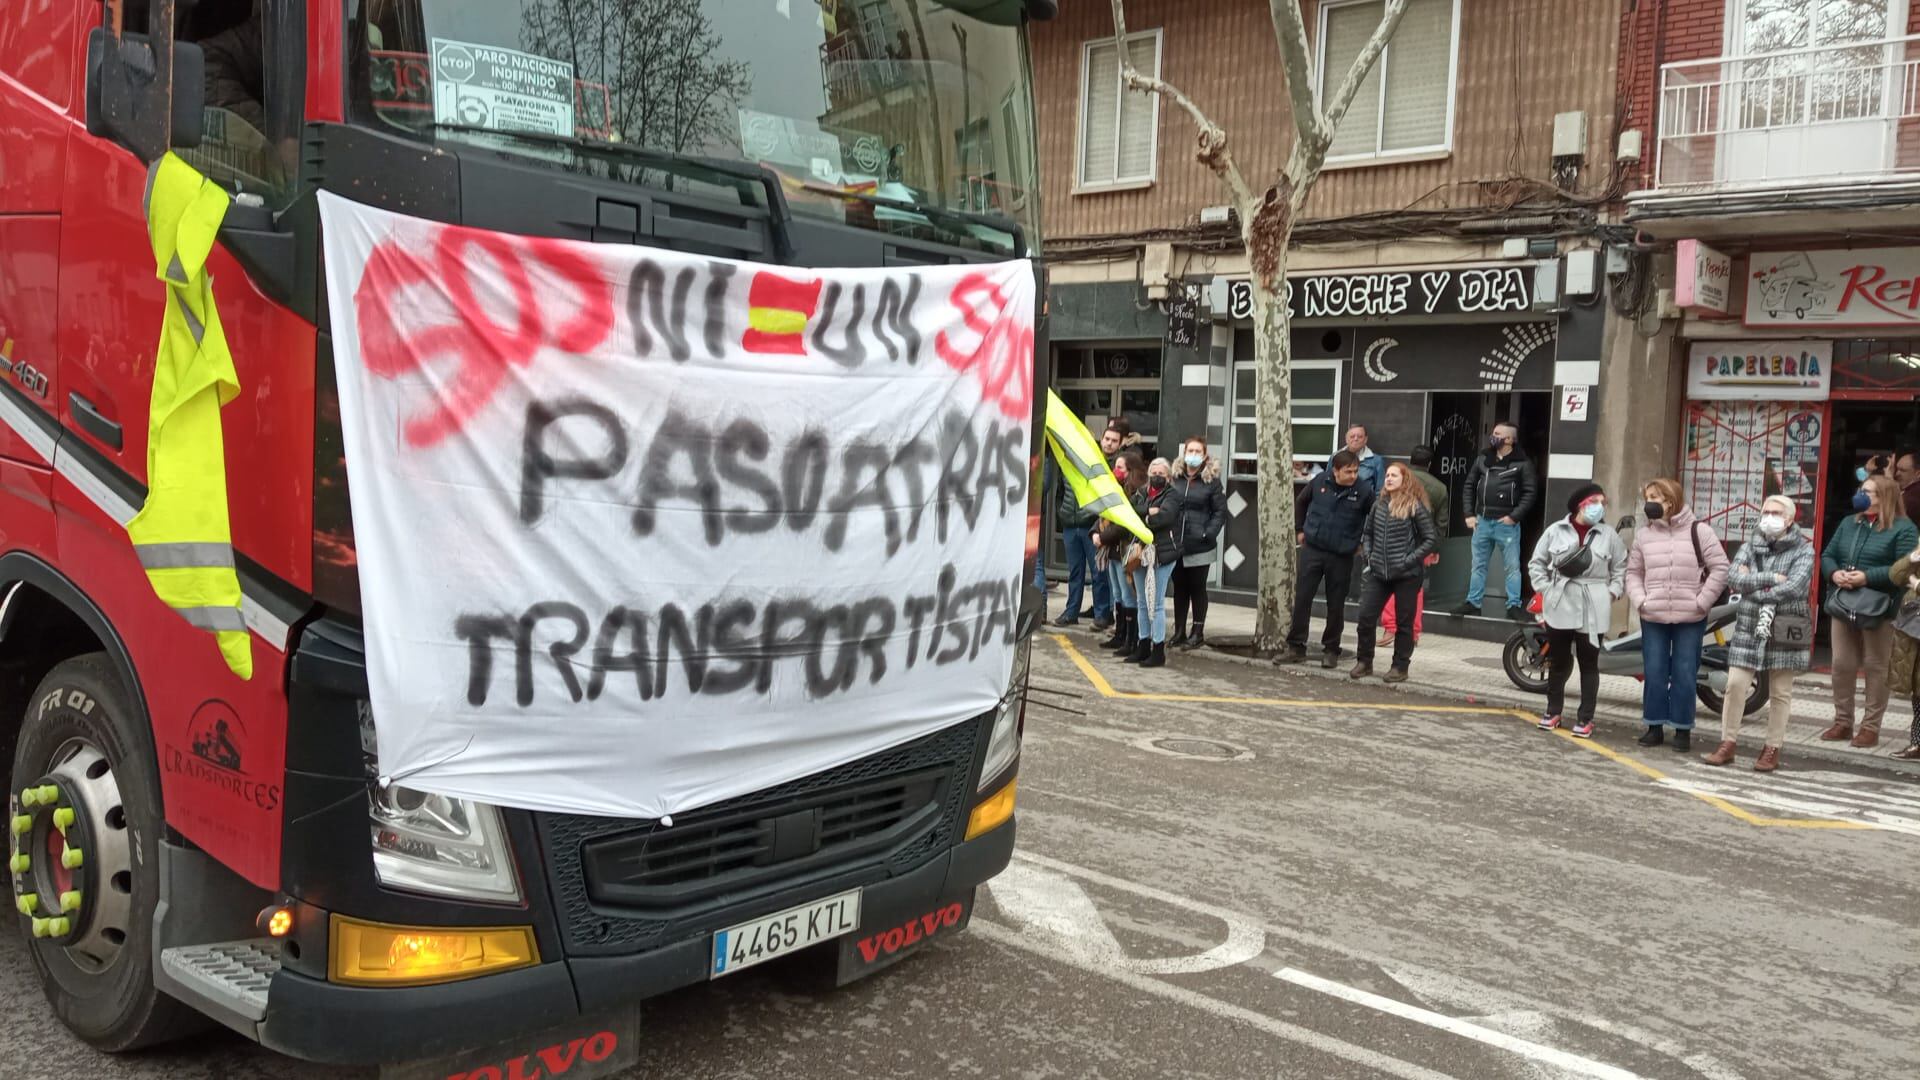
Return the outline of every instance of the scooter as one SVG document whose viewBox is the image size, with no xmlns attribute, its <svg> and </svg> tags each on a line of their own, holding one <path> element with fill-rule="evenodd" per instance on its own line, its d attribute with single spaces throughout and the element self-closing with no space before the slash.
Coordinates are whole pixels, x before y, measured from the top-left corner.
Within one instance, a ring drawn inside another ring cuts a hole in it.
<svg viewBox="0 0 1920 1080">
<path fill-rule="evenodd" d="M 1535 619 L 1535 623 L 1518 629 L 1507 639 L 1502 654 L 1502 666 L 1513 685 L 1527 692 L 1545 694 L 1548 686 L 1549 649 L 1542 607 L 1542 595 L 1537 593 L 1528 606 Z M 1724 705 L 1728 671 L 1728 636 L 1737 618 L 1738 596 L 1731 596 L 1710 611 L 1695 692 L 1701 703 L 1712 715 L 1719 715 Z M 1599 669 L 1602 674 L 1627 675 L 1644 681 L 1645 673 L 1639 632 L 1604 640 L 1599 647 Z M 1754 679 L 1750 685 L 1742 714 L 1750 717 L 1765 707 L 1769 697 L 1768 679 Z M 1634 527 L 1633 517 L 1624 517 L 1615 528 L 1623 534 Z"/>
</svg>

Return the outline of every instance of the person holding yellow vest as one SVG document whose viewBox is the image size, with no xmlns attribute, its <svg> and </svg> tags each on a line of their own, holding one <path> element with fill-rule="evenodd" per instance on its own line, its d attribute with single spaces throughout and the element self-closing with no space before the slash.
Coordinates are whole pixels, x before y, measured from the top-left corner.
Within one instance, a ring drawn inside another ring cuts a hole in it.
<svg viewBox="0 0 1920 1080">
<path fill-rule="evenodd" d="M 230 201 L 226 193 L 172 153 L 165 154 L 150 170 L 145 206 L 157 273 L 167 292 L 151 392 L 147 457 L 148 493 L 144 507 L 127 525 L 128 534 L 156 595 L 192 626 L 211 632 L 228 667 L 244 680 L 252 675 L 251 641 L 244 621 L 229 524 L 221 408 L 241 391 L 222 329 L 205 265 Z"/>
</svg>

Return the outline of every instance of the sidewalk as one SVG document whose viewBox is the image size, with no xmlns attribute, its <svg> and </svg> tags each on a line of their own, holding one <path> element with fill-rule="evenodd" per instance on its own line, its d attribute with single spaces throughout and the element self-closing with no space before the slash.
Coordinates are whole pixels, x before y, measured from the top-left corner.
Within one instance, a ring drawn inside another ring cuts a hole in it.
<svg viewBox="0 0 1920 1080">
<path fill-rule="evenodd" d="M 1380 691 L 1411 691 L 1538 711 L 1544 698 L 1515 688 L 1501 667 L 1501 644 L 1443 633 L 1454 618 L 1429 611 L 1406 683 L 1393 686 L 1369 680 Z M 1878 747 L 1867 749 L 1820 741 L 1816 735 L 1834 721 L 1831 676 L 1821 672 L 1807 672 L 1795 680 L 1791 721 L 1783 749 L 1783 759 L 1836 761 L 1920 777 L 1920 763 L 1897 760 L 1887 755 L 1906 744 L 1912 716 L 1909 699 L 1895 695 L 1889 702 Z M 1628 676 L 1602 675 L 1596 719 L 1605 726 L 1642 731 L 1641 682 Z M 1249 643 L 1255 628 L 1255 609 L 1216 601 L 1210 606 L 1206 629 L 1209 644 L 1230 647 Z M 1309 634 L 1308 659 L 1302 664 L 1280 666 L 1303 676 L 1346 679 L 1354 645 L 1355 621 L 1348 618 L 1341 663 L 1331 670 L 1320 668 L 1319 638 L 1322 620 L 1317 617 Z M 1702 710 L 1696 719 L 1696 752 L 1708 753 L 1718 741 L 1719 719 Z M 1757 753 L 1765 714 L 1747 717 L 1741 735 L 1743 759 Z M 1057 615 L 1064 590 L 1057 588 L 1049 593 L 1049 609 Z M 1269 663 L 1244 659 L 1210 648 L 1207 654 L 1246 663 Z M 1390 648 L 1376 655 L 1376 668 L 1384 672 Z M 1169 652 L 1170 670 L 1184 653 Z M 1568 694 L 1577 697 L 1577 674 Z M 1086 634 L 1086 622 L 1073 629 Z"/>
</svg>

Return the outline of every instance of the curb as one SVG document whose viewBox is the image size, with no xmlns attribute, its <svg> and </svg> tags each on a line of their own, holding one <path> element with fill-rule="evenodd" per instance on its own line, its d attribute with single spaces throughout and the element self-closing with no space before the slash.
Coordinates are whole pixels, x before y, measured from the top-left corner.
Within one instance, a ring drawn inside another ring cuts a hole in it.
<svg viewBox="0 0 1920 1080">
<path fill-rule="evenodd" d="M 1908 762 L 1889 757 L 1889 751 L 1898 747 L 1883 737 L 1882 746 L 1864 752 L 1823 745 L 1790 744 L 1781 750 L 1787 763 L 1796 759 L 1848 765 L 1920 780 L 1920 762 Z M 1460 704 L 1487 705 L 1494 709 L 1509 708 L 1537 712 L 1541 699 L 1500 683 L 1490 692 L 1470 694 L 1451 687 L 1414 684 L 1411 680 L 1402 684 L 1379 684 L 1373 689 L 1401 695 L 1419 694 Z M 1304 678 L 1346 680 L 1339 669 L 1324 669 L 1309 665 L 1276 666 L 1271 661 L 1233 655 L 1208 645 L 1192 655 L 1202 655 L 1226 662 Z M 1638 717 L 1624 716 L 1604 705 L 1596 710 L 1596 721 L 1605 728 L 1636 734 L 1644 726 Z M 1695 744 L 1700 753 L 1710 751 L 1718 738 Z"/>
</svg>

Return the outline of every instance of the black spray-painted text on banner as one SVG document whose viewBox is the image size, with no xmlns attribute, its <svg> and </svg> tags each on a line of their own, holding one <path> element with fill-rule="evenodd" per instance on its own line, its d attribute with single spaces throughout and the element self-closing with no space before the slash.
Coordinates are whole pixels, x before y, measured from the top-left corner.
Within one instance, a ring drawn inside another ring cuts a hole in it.
<svg viewBox="0 0 1920 1080">
<path fill-rule="evenodd" d="M 565 600 L 539 602 L 519 613 L 463 614 L 455 620 L 454 632 L 469 645 L 466 701 L 477 709 L 494 696 L 496 648 L 512 656 L 514 700 L 522 708 L 536 703 L 535 664 L 551 661 L 572 703 L 599 701 L 604 694 L 634 704 L 673 694 L 716 696 L 769 693 L 783 661 L 802 675 L 809 698 L 819 699 L 882 681 L 891 673 L 974 660 L 987 645 L 1014 643 L 1022 580 L 961 583 L 949 564 L 930 591 L 897 596 L 887 592 L 825 607 L 802 595 L 757 602 L 742 598 L 713 600 L 692 608 L 669 602 L 649 611 L 644 605 L 617 605 L 593 612 Z"/>
</svg>

